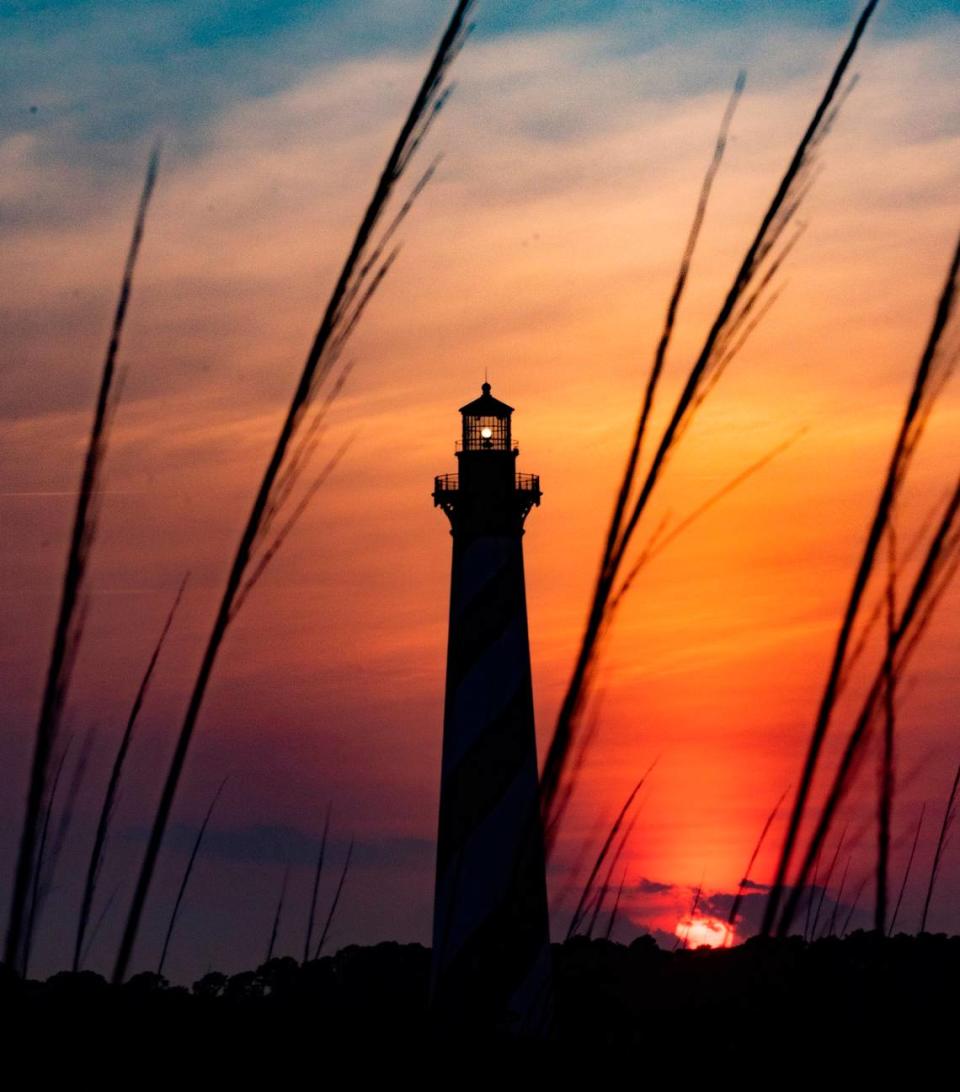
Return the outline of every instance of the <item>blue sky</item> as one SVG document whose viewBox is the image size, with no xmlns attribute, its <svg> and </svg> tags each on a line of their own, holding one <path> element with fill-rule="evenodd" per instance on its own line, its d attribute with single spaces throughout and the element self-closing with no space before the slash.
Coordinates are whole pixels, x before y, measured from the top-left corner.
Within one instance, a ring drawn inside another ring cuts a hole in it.
<svg viewBox="0 0 960 1092">
<path fill-rule="evenodd" d="M 318 0 L 243 0 L 227 3 L 169 0 L 135 3 L 112 0 L 21 0 L 0 7 L 0 27 L 7 57 L 0 73 L 0 129 L 9 132 L 68 119 L 77 134 L 99 142 L 123 142 L 158 124 L 190 128 L 201 124 L 233 98 L 273 93 L 296 81 L 307 68 L 382 51 L 424 51 L 435 37 L 450 5 L 443 0 Z M 800 27 L 830 29 L 847 26 L 860 6 L 847 0 L 772 3 L 753 0 L 676 0 L 672 4 L 615 0 L 530 0 L 526 3 L 487 0 L 476 8 L 477 37 L 616 26 L 617 49 L 640 53 L 669 40 L 731 29 Z M 881 36 L 911 35 L 943 21 L 954 29 L 959 6 L 949 0 L 886 3 L 872 32 Z M 750 34 L 744 36 L 745 56 Z"/>
</svg>

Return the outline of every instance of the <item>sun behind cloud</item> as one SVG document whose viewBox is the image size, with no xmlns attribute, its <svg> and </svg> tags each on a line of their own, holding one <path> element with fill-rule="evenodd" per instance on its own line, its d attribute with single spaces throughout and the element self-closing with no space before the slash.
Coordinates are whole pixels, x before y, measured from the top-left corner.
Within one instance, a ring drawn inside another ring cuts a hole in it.
<svg viewBox="0 0 960 1092">
<path fill-rule="evenodd" d="M 675 935 L 683 942 L 685 947 L 696 948 L 705 946 L 711 948 L 728 947 L 732 945 L 735 934 L 734 928 L 726 922 L 711 916 L 687 914 L 676 924 Z"/>
</svg>

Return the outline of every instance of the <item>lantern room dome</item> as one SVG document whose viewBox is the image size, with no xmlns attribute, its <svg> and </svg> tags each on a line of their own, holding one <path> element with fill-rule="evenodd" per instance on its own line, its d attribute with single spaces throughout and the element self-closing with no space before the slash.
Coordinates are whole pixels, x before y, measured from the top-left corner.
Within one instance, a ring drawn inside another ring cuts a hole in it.
<svg viewBox="0 0 960 1092">
<path fill-rule="evenodd" d="M 461 407 L 459 411 L 463 416 L 507 418 L 512 414 L 514 408 L 492 396 L 490 392 L 491 386 L 488 382 L 484 382 L 481 387 L 482 392 L 481 396 Z"/>
</svg>

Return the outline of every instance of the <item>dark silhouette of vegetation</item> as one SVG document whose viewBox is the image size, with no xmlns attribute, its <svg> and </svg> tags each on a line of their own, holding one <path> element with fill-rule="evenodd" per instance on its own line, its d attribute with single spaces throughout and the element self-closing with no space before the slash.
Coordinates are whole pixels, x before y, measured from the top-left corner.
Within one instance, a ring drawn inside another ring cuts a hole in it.
<svg viewBox="0 0 960 1092">
<path fill-rule="evenodd" d="M 539 1049 L 560 1055 L 613 1047 L 640 1047 L 647 1057 L 675 1059 L 677 1048 L 710 1063 L 773 1051 L 778 1059 L 802 1042 L 804 1055 L 823 1061 L 848 1044 L 851 1034 L 877 1020 L 896 1031 L 884 1045 L 885 1058 L 898 1051 L 909 1058 L 921 1043 L 926 1054 L 950 1051 L 953 1038 L 940 1033 L 955 1019 L 955 988 L 960 969 L 960 937 L 933 935 L 883 937 L 858 931 L 843 939 L 832 937 L 811 942 L 757 938 L 735 948 L 662 950 L 646 935 L 627 945 L 579 936 L 553 947 L 555 1032 Z M 79 1027 L 122 1029 L 175 1052 L 180 1043 L 202 1056 L 224 1042 L 244 1042 L 243 1058 L 257 1045 L 295 1044 L 309 1027 L 309 1047 L 393 1048 L 415 1057 L 436 1040 L 428 1003 L 430 951 L 419 945 L 388 942 L 369 947 L 351 946 L 303 965 L 291 957 L 272 958 L 254 970 L 228 975 L 210 970 L 187 990 L 154 973 L 137 974 L 120 986 L 89 972 L 55 974 L 45 982 L 25 981 L 0 969 L 0 1012 L 8 1028 L 43 1028 L 45 1035 Z M 487 1050 L 507 1046 L 507 1038 L 493 1015 L 480 1013 L 453 1041 Z"/>
</svg>

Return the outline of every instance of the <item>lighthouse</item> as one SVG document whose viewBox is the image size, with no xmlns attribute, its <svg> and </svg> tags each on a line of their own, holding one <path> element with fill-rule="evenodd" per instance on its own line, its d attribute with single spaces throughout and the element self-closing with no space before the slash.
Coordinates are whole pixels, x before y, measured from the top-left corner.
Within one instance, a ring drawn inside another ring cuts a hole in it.
<svg viewBox="0 0 960 1092">
<path fill-rule="evenodd" d="M 511 431 L 512 407 L 492 396 L 489 382 L 483 383 L 481 396 L 461 407 L 462 433 L 455 450 L 459 472 L 436 477 L 433 498 L 449 519 L 452 539 L 452 563 L 434 911 L 431 989 L 435 1011 L 447 1022 L 492 1018 L 515 1030 L 541 1031 L 546 1013 L 550 958 L 543 839 L 538 800 L 537 760 L 522 545 L 526 516 L 542 501 L 538 475 L 517 473 L 518 452 Z"/>
</svg>

